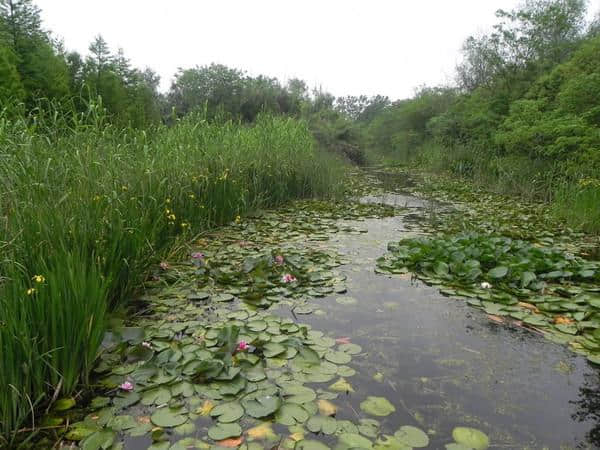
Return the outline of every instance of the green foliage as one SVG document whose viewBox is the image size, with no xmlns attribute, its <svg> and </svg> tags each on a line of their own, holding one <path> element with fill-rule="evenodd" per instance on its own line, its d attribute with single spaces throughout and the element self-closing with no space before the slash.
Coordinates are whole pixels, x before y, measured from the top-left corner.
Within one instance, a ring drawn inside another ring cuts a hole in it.
<svg viewBox="0 0 600 450">
<path fill-rule="evenodd" d="M 596 177 L 600 169 L 600 42 L 593 24 L 584 36 L 585 2 L 580 0 L 529 0 L 513 11 L 497 11 L 498 22 L 490 34 L 467 39 L 463 48 L 464 59 L 457 69 L 459 89 L 454 91 L 425 89 L 414 97 L 387 108 L 372 121 L 368 128 L 371 147 L 388 158 L 404 162 L 416 162 L 430 169 L 448 171 L 457 176 L 470 178 L 494 190 L 556 201 L 556 210 L 561 210 L 565 192 L 579 192 L 578 180 Z M 596 217 L 599 206 L 591 201 L 592 195 L 581 190 L 579 207 L 590 207 L 578 221 L 573 214 L 562 214 L 571 224 L 591 230 L 589 218 Z"/>
<path fill-rule="evenodd" d="M 587 355 L 589 360 L 597 365 L 600 360 L 598 356 L 600 335 L 597 331 L 600 315 L 600 297 L 597 293 L 600 285 L 600 261 L 592 261 L 549 246 L 535 245 L 529 242 L 485 233 L 474 232 L 469 234 L 447 235 L 406 239 L 388 246 L 389 253 L 378 260 L 378 271 L 385 273 L 404 273 L 411 271 L 419 278 L 430 284 L 441 285 L 441 293 L 453 296 L 467 297 L 469 305 L 481 308 L 497 322 L 514 319 L 519 326 L 530 326 L 543 329 L 544 335 L 559 342 L 568 342 L 579 352 Z M 456 442 L 462 442 L 454 435 Z"/>
<path fill-rule="evenodd" d="M 600 281 L 600 265 L 560 251 L 533 245 L 529 242 L 510 238 L 477 233 L 470 233 L 453 236 L 427 237 L 408 239 L 387 245 L 391 255 L 378 261 L 379 268 L 391 270 L 404 268 L 460 286 L 470 286 L 481 281 L 500 283 L 512 289 L 528 288 L 538 292 L 546 286 L 545 280 Z"/>
<path fill-rule="evenodd" d="M 526 99 L 514 102 L 507 117 L 496 134 L 495 142 L 511 153 L 523 153 L 533 158 L 540 157 L 566 161 L 565 168 L 569 172 L 593 173 L 600 170 L 600 158 L 596 149 L 600 146 L 600 98 L 597 93 L 600 86 L 600 40 L 597 38 L 585 43 L 573 56 L 569 61 L 556 67 L 550 75 L 539 80 L 531 89 Z"/>
<path fill-rule="evenodd" d="M 577 184 L 569 183 L 564 183 L 556 188 L 554 201 L 552 207 L 553 214 L 560 219 L 564 220 L 568 223 L 576 224 L 585 231 L 591 233 L 600 234 L 600 208 L 597 207 L 600 203 L 600 180 L 591 178 L 581 178 Z"/>
<path fill-rule="evenodd" d="M 382 113 L 375 117 L 368 127 L 367 132 L 372 146 L 379 149 L 385 153 L 396 153 L 401 159 L 409 159 L 416 148 L 423 144 L 430 135 L 428 123 L 431 119 L 446 110 L 453 101 L 454 95 L 453 90 L 441 89 L 432 89 L 424 88 L 413 99 L 398 102 L 384 109 Z"/>
<path fill-rule="evenodd" d="M 107 125 L 100 109 L 91 109 L 84 123 L 80 117 L 40 116 L 32 123 L 0 117 L 0 217 L 2 258 L 0 262 L 0 345 L 0 384 L 11 387 L 0 392 L 0 429 L 6 437 L 30 416 L 31 404 L 48 403 L 55 388 L 68 395 L 89 373 L 103 334 L 107 311 L 123 305 L 153 265 L 178 237 L 189 238 L 192 233 L 222 224 L 251 210 L 281 204 L 293 198 L 326 195 L 335 191 L 339 173 L 333 167 L 337 162 L 317 156 L 307 125 L 290 119 L 262 117 L 250 128 L 233 123 L 209 124 L 202 117 L 189 116 L 171 128 L 162 127 L 144 132 Z M 56 130 L 51 134 L 39 134 L 40 130 Z"/>
<path fill-rule="evenodd" d="M 321 110 L 312 112 L 308 111 L 304 113 L 310 129 L 317 142 L 322 149 L 332 151 L 359 165 L 366 164 L 366 158 L 362 146 L 362 135 L 358 126 L 341 113 L 328 106 Z"/>
<path fill-rule="evenodd" d="M 18 103 L 24 99 L 25 93 L 16 65 L 16 59 L 10 48 L 0 44 L 0 103 L 6 105 L 12 102 Z"/>
</svg>

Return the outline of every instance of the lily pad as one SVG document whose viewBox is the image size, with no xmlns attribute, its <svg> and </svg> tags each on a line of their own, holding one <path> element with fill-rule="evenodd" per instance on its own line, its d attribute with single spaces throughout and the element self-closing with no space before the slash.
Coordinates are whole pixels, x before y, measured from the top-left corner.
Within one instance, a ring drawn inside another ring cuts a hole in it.
<svg viewBox="0 0 600 450">
<path fill-rule="evenodd" d="M 208 429 L 208 436 L 213 440 L 218 441 L 230 438 L 239 437 L 242 433 L 242 429 L 239 424 L 235 423 L 219 423 Z"/>
<path fill-rule="evenodd" d="M 312 401 L 316 399 L 316 394 L 314 390 L 308 387 L 300 385 L 294 384 L 284 386 L 283 393 L 285 397 L 285 401 L 289 403 L 304 404 Z"/>
<path fill-rule="evenodd" d="M 429 445 L 429 438 L 425 432 L 415 426 L 402 426 L 394 435 L 396 439 L 402 443 L 406 444 L 407 446 L 419 448 L 426 447 Z"/>
<path fill-rule="evenodd" d="M 312 440 L 300 440 L 302 441 L 298 441 L 294 447 L 295 450 L 330 450 L 330 447 L 318 441 Z"/>
<path fill-rule="evenodd" d="M 101 431 L 97 431 L 91 434 L 82 441 L 81 446 L 81 450 L 104 450 L 109 448 L 113 445 L 116 435 L 113 431 L 107 430 L 103 430 Z"/>
<path fill-rule="evenodd" d="M 244 410 L 240 404 L 236 402 L 232 402 L 219 405 L 213 408 L 209 414 L 213 417 L 217 417 L 219 422 L 224 423 L 229 423 L 234 422 L 240 419 L 244 414 Z"/>
<path fill-rule="evenodd" d="M 261 418 L 266 417 L 276 412 L 279 408 L 281 404 L 279 397 L 262 391 L 257 391 L 257 392 L 250 394 L 243 399 L 241 403 L 246 413 L 252 417 L 257 418 Z"/>
<path fill-rule="evenodd" d="M 309 415 L 307 411 L 299 405 L 292 403 L 284 403 L 277 412 L 275 417 L 277 422 L 284 425 L 290 426 L 303 423 L 307 421 L 309 417 Z"/>
<path fill-rule="evenodd" d="M 336 364 L 346 364 L 351 361 L 352 358 L 349 354 L 342 351 L 332 351 L 325 354 L 325 358 L 326 360 Z"/>
<path fill-rule="evenodd" d="M 377 416 L 386 416 L 392 413 L 396 410 L 394 406 L 384 397 L 379 397 L 370 396 L 364 401 L 360 403 L 360 408 L 364 411 L 369 414 Z"/>
<path fill-rule="evenodd" d="M 489 271 L 488 274 L 491 278 L 497 279 L 504 278 L 508 273 L 508 267 L 504 266 L 497 266 Z"/>
<path fill-rule="evenodd" d="M 166 408 L 161 408 L 152 414 L 151 418 L 152 422 L 157 426 L 162 427 L 175 427 L 181 425 L 187 421 L 187 416 L 182 414 L 180 409 L 174 410 L 168 407 L 164 407 Z"/>
<path fill-rule="evenodd" d="M 489 446 L 489 439 L 487 435 L 479 430 L 473 428 L 465 427 L 455 427 L 452 433 L 452 436 L 456 442 L 470 448 L 477 450 L 486 450 Z"/>
<path fill-rule="evenodd" d="M 314 433 L 322 433 L 326 435 L 330 435 L 336 432 L 337 428 L 337 422 L 333 417 L 317 415 L 310 418 L 306 424 L 306 428 L 310 431 Z"/>
<path fill-rule="evenodd" d="M 359 449 L 372 449 L 372 442 L 368 439 L 364 437 L 359 434 L 351 433 L 345 433 L 340 435 L 338 439 L 338 443 L 336 449 L 340 450 Z"/>
</svg>

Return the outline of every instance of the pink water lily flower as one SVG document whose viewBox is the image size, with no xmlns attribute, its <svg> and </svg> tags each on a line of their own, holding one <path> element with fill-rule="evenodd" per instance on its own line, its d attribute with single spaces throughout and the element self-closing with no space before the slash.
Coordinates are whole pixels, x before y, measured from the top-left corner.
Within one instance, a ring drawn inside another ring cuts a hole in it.
<svg viewBox="0 0 600 450">
<path fill-rule="evenodd" d="M 242 340 L 242 341 L 239 342 L 237 346 L 236 351 L 244 351 L 248 350 L 249 346 L 247 342 Z"/>
<path fill-rule="evenodd" d="M 276 264 L 281 265 L 284 263 L 284 257 L 282 255 L 278 255 L 274 257 Z"/>
<path fill-rule="evenodd" d="M 126 381 L 119 386 L 120 388 L 121 389 L 125 391 L 131 391 L 134 389 L 134 385 L 130 381 Z"/>
<path fill-rule="evenodd" d="M 163 261 L 163 262 L 160 263 L 159 266 L 162 270 L 166 270 L 165 271 L 169 269 L 169 267 L 168 263 Z"/>
<path fill-rule="evenodd" d="M 297 281 L 296 277 L 294 275 L 290 274 L 285 274 L 284 276 L 283 274 L 281 281 L 284 283 L 291 283 Z"/>
<path fill-rule="evenodd" d="M 350 344 L 350 338 L 348 337 L 342 337 L 335 339 L 335 341 L 338 344 Z"/>
<path fill-rule="evenodd" d="M 192 259 L 204 259 L 204 254 L 200 252 L 195 252 L 191 254 Z"/>
</svg>

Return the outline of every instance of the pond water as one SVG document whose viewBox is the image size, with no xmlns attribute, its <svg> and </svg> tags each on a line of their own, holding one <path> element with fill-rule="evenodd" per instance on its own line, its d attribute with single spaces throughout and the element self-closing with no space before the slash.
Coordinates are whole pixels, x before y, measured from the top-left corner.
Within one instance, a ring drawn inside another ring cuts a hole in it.
<svg viewBox="0 0 600 450">
<path fill-rule="evenodd" d="M 431 440 L 431 448 L 443 448 L 454 427 L 465 425 L 480 429 L 490 436 L 491 448 L 596 448 L 600 443 L 598 438 L 596 408 L 600 391 L 597 372 L 586 360 L 528 330 L 494 323 L 481 311 L 471 308 L 462 300 L 443 296 L 434 288 L 404 277 L 379 275 L 374 272 L 375 259 L 385 253 L 387 242 L 410 236 L 402 217 L 369 220 L 347 224 L 366 229 L 366 234 L 335 234 L 327 245 L 333 245 L 352 262 L 341 269 L 347 276 L 348 294 L 358 301 L 354 304 L 339 304 L 333 299 L 318 302 L 327 315 L 302 318 L 316 328 L 342 336 L 349 335 L 365 352 L 352 362 L 360 368 L 352 383 L 357 393 L 382 396 L 402 407 L 384 420 L 391 430 L 401 424 L 409 424 L 436 431 Z M 357 402 L 349 395 L 348 402 L 358 411 Z M 372 378 L 379 373 L 384 375 L 378 382 Z"/>
<path fill-rule="evenodd" d="M 400 180 L 394 177 L 384 179 L 384 192 L 361 198 L 362 203 L 384 203 L 399 207 L 397 216 L 375 219 L 338 221 L 338 232 L 320 233 L 312 239 L 287 244 L 339 252 L 348 263 L 336 269 L 346 278 L 347 292 L 309 300 L 317 310 L 314 314 L 295 315 L 291 302 L 274 303 L 270 309 L 274 314 L 308 324 L 332 338 L 349 340 L 363 349 L 349 364 L 357 373 L 346 378 L 354 392 L 340 394 L 335 402 L 338 408 L 336 419 L 356 422 L 367 417 L 359 405 L 369 396 L 385 397 L 396 407 L 389 416 L 379 417 L 382 434 L 393 434 L 401 425 L 411 425 L 426 431 L 430 440 L 429 449 L 442 449 L 452 441 L 452 430 L 458 426 L 473 427 L 489 435 L 491 449 L 576 449 L 600 448 L 600 380 L 597 370 L 584 358 L 528 329 L 494 322 L 482 311 L 469 307 L 463 299 L 443 296 L 439 291 L 405 275 L 389 276 L 375 273 L 376 259 L 386 252 L 387 243 L 418 234 L 418 219 L 424 219 L 437 208 L 448 207 L 418 198 L 395 189 L 386 191 L 386 186 L 397 186 Z M 125 437 L 124 449 L 146 449 L 153 443 L 150 434 L 135 438 Z M 214 422 L 208 417 L 199 417 L 196 422 L 197 437 L 205 439 L 205 430 Z M 308 439 L 316 439 L 334 448 L 337 440 L 331 436 L 313 435 Z M 150 415 L 151 410 L 138 405 L 130 408 L 132 415 Z M 285 426 L 274 425 L 274 431 L 284 436 L 291 434 Z M 310 383 L 311 389 L 326 388 L 331 383 Z M 177 438 L 171 435 L 170 442 L 177 442 Z"/>
</svg>

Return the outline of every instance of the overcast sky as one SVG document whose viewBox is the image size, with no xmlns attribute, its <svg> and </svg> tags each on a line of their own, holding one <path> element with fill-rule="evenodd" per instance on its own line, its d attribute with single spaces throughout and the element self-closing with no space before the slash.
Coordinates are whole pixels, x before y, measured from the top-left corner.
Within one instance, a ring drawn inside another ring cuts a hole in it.
<svg viewBox="0 0 600 450">
<path fill-rule="evenodd" d="M 163 89 L 167 88 L 173 75 L 179 67 L 185 68 L 216 62 L 246 70 L 252 75 L 263 74 L 276 77 L 283 81 L 295 77 L 303 79 L 311 86 L 319 85 L 335 95 L 383 94 L 395 99 L 411 96 L 415 88 L 423 84 L 434 85 L 451 82 L 462 42 L 471 34 L 488 30 L 495 21 L 494 13 L 498 8 L 509 9 L 518 4 L 517 0 L 229 0 L 35 0 L 42 9 L 45 26 L 63 39 L 67 48 L 86 54 L 89 44 L 95 35 L 102 34 L 113 51 L 121 47 L 136 67 L 151 67 L 161 75 Z M 600 8 L 600 0 L 590 0 L 590 7 L 594 12 Z"/>
</svg>

